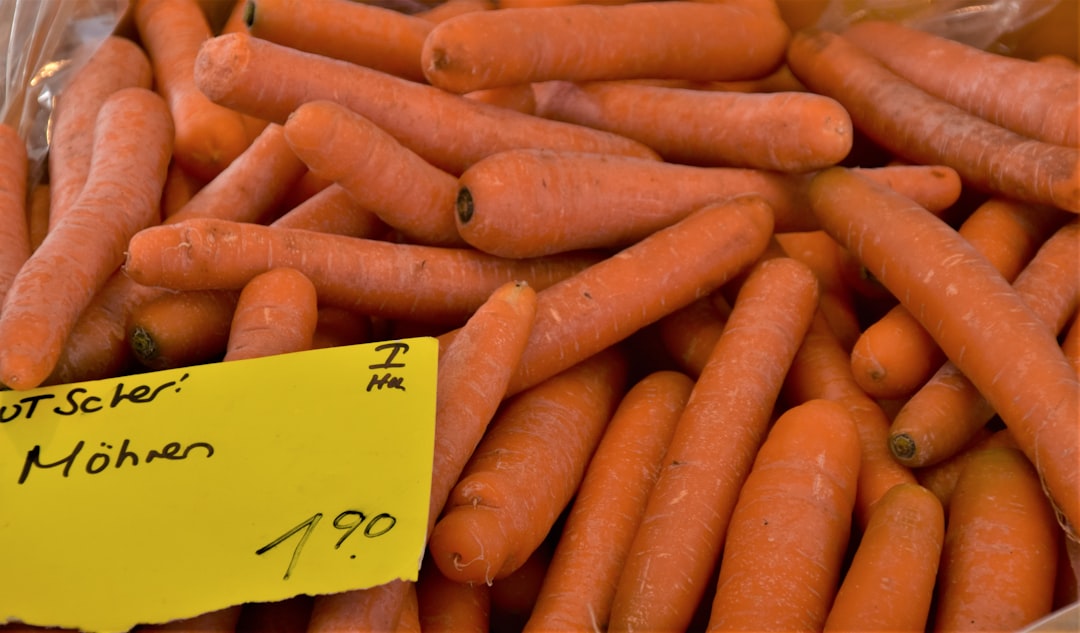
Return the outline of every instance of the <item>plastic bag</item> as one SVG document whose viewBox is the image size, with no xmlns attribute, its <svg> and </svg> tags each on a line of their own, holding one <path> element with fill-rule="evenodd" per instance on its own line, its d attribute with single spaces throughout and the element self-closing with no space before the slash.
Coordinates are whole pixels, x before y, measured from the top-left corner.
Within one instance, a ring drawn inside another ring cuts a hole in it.
<svg viewBox="0 0 1080 633">
<path fill-rule="evenodd" d="M 127 9 L 128 0 L 0 0 L 0 25 L 6 25 L 0 32 L 0 68 L 4 72 L 0 88 L 0 120 L 16 129 L 26 142 L 30 166 L 30 185 L 36 184 L 43 175 L 49 145 L 48 124 L 55 96 L 72 75 L 114 30 Z"/>
</svg>

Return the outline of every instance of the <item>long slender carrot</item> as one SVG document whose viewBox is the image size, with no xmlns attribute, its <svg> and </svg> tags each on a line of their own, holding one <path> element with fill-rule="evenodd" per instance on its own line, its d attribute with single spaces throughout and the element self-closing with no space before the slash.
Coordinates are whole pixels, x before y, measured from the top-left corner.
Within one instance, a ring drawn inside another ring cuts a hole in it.
<svg viewBox="0 0 1080 633">
<path fill-rule="evenodd" d="M 1051 205 L 1074 212 L 1080 211 L 1080 148 L 1042 143 L 1014 133 L 930 95 L 893 73 L 853 43 L 834 33 L 807 28 L 793 35 L 786 59 L 796 76 L 815 92 L 833 97 L 847 108 L 854 124 L 872 140 L 901 158 L 917 163 L 946 165 L 955 169 L 965 181 L 981 189 L 1019 200 Z"/>
<path fill-rule="evenodd" d="M 122 88 L 131 87 L 151 88 L 152 72 L 149 59 L 141 47 L 129 39 L 116 35 L 105 38 L 85 63 L 56 96 L 51 117 L 48 162 L 50 193 L 50 225 L 54 225 L 73 204 L 84 186 L 91 161 L 94 122 L 101 105 L 110 94 Z"/>
<path fill-rule="evenodd" d="M 1053 510 L 1044 493 L 1036 470 L 1020 451 L 1008 448 L 988 448 L 972 456 L 960 475 L 948 507 L 949 517 L 941 559 L 936 608 L 932 626 L 937 630 L 1019 630 L 1051 611 L 1058 556 L 1057 526 Z"/>
<path fill-rule="evenodd" d="M 448 579 L 429 559 L 421 567 L 416 585 L 422 632 L 428 633 L 486 633 L 490 632 L 491 587 L 484 583 L 463 583 Z"/>
<path fill-rule="evenodd" d="M 388 225 L 399 231 L 410 241 L 434 245 L 461 246 L 465 244 L 457 230 L 454 209 L 459 185 L 456 177 L 432 165 L 368 119 L 332 101 L 315 101 L 303 104 L 291 115 L 284 126 L 285 137 L 293 151 L 313 172 L 340 185 L 352 195 L 363 208 L 371 210 Z"/>
<path fill-rule="evenodd" d="M 805 172 L 835 165 L 846 157 L 853 144 L 853 127 L 847 111 L 835 99 L 805 91 L 755 93 L 670 87 L 636 82 L 611 80 L 588 82 L 551 81 L 534 84 L 537 115 L 608 131 L 643 142 L 670 163 L 755 168 L 787 172 Z"/>
<path fill-rule="evenodd" d="M 131 9 L 141 42 L 151 61 L 156 88 L 167 100 L 175 126 L 175 158 L 194 174 L 208 180 L 222 171 L 250 143 L 243 119 L 239 113 L 211 102 L 194 82 L 195 58 L 202 43 L 212 35 L 206 16 L 194 0 L 136 0 Z"/>
<path fill-rule="evenodd" d="M 945 532 L 945 516 L 942 504 L 931 491 L 917 484 L 909 483 L 896 485 L 883 495 L 861 535 L 852 559 L 845 572 L 823 627 L 823 631 L 925 631 L 928 622 Z"/>
<path fill-rule="evenodd" d="M 20 270 L 9 289 L 0 314 L 0 382 L 15 390 L 39 386 L 54 369 L 65 341 L 83 309 L 123 261 L 124 248 L 132 234 L 158 221 L 160 196 L 171 152 L 173 129 L 166 104 L 158 95 L 144 88 L 126 88 L 113 93 L 102 106 L 95 126 L 94 157 L 84 190 L 75 206 L 67 212 L 66 220 L 53 229 Z"/>
<path fill-rule="evenodd" d="M 620 402 L 589 464 L 565 523 L 531 615 L 523 628 L 523 632 L 606 630 L 612 600 L 625 557 L 645 509 L 645 504 L 678 421 L 695 382 L 684 373 L 662 370 L 649 374 L 634 384 Z"/>
<path fill-rule="evenodd" d="M 349 62 L 419 82 L 427 82 L 421 67 L 421 52 L 423 43 L 434 24 L 429 20 L 371 4 L 346 0 L 248 0 L 245 10 L 244 20 L 252 36 L 293 48 Z"/>
<path fill-rule="evenodd" d="M 984 50 L 969 44 L 898 23 L 881 20 L 864 20 L 851 25 L 842 35 L 878 59 L 894 72 L 930 94 L 1013 131 L 1049 143 L 1075 147 L 1080 145 L 1080 101 L 1075 97 L 1080 91 L 1080 75 L 1074 70 Z"/>
<path fill-rule="evenodd" d="M 683 630 L 688 626 L 696 605 L 701 601 L 724 542 L 727 524 L 741 487 L 766 431 L 785 375 L 814 314 L 818 295 L 816 279 L 806 266 L 789 258 L 768 258 L 755 266 L 740 288 L 723 334 L 698 378 L 673 435 L 661 471 L 647 501 L 642 520 L 633 539 L 613 596 L 609 631 Z"/>
<path fill-rule="evenodd" d="M 811 187 L 812 208 L 828 232 L 847 246 L 926 328 L 949 358 L 966 375 L 998 413 L 1046 483 L 1048 492 L 1069 525 L 1080 525 L 1080 474 L 1075 467 L 1080 438 L 1076 420 L 1080 418 L 1080 383 L 1061 350 L 1055 336 L 1000 274 L 949 226 L 898 194 L 842 167 L 819 173 Z"/>
<path fill-rule="evenodd" d="M 734 3 L 712 4 L 679 0 L 666 2 L 640 2 L 617 5 L 576 5 L 467 13 L 436 25 L 425 40 L 421 54 L 422 71 L 433 85 L 459 94 L 478 89 L 559 79 L 582 81 L 599 79 L 674 78 L 709 80 L 749 78 L 765 74 L 781 64 L 790 31 L 777 14 L 756 10 Z M 711 37 L 703 38 L 688 35 L 708 23 Z"/>
<path fill-rule="evenodd" d="M 509 400 L 495 418 L 465 468 L 430 536 L 429 550 L 436 565 L 452 581 L 489 583 L 516 570 L 541 543 L 569 502 L 582 479 L 587 464 L 624 391 L 628 373 L 627 357 L 616 347 L 609 347 Z"/>
<path fill-rule="evenodd" d="M 774 631 L 821 630 L 841 578 L 841 567 L 848 544 L 859 464 L 859 443 L 854 423 L 845 407 L 829 400 L 812 400 L 786 410 L 774 423 L 756 456 L 731 515 L 707 631 L 740 630 Z"/>
<path fill-rule="evenodd" d="M 30 242 L 28 205 L 29 167 L 26 142 L 14 127 L 0 123 L 0 244 L 4 245 L 0 253 L 0 306 L 18 272 L 30 256 L 32 250 Z"/>
<path fill-rule="evenodd" d="M 242 34 L 227 34 L 212 39 L 203 44 L 195 65 L 195 84 L 213 101 L 266 120 L 283 123 L 289 114 L 305 102 L 323 99 L 336 101 L 371 120 L 429 162 L 455 175 L 487 154 L 515 147 L 552 147 L 657 158 L 654 151 L 637 142 L 617 135 L 567 123 L 552 121 L 471 100 L 436 88 L 335 59 L 315 55 Z"/>
</svg>

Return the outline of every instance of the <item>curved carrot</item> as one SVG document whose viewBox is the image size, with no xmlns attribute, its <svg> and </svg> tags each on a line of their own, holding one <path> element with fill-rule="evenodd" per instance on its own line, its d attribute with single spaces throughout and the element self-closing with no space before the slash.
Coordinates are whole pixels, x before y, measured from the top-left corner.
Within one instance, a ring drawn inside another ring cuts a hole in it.
<svg viewBox="0 0 1080 633">
<path fill-rule="evenodd" d="M 221 357 L 228 344 L 231 325 L 240 293 L 232 290 L 208 290 L 162 294 L 142 302 L 133 309 L 129 319 L 128 337 L 135 359 L 142 365 L 150 369 L 163 369 L 194 365 Z"/>
<path fill-rule="evenodd" d="M 28 207 L 29 165 L 26 143 L 16 129 L 6 124 L 0 124 L 0 243 L 3 247 L 0 251 L 0 305 L 17 274 L 31 254 Z"/>
<path fill-rule="evenodd" d="M 1074 212 L 1080 211 L 1080 149 L 1044 143 L 1024 137 L 987 121 L 926 93 L 894 74 L 853 43 L 834 33 L 810 29 L 794 34 L 786 57 L 795 75 L 813 91 L 832 97 L 845 106 L 854 124 L 872 140 L 901 158 L 917 163 L 946 165 L 955 169 L 965 181 L 981 189 L 1018 200 L 1051 205 Z"/>
<path fill-rule="evenodd" d="M 690 304 L 663 317 L 656 324 L 662 347 L 672 358 L 680 369 L 695 379 L 699 376 L 722 333 L 730 311 L 730 305 L 725 313 L 716 307 L 716 292 L 713 295 L 696 300 Z"/>
<path fill-rule="evenodd" d="M 446 509 L 431 533 L 428 548 L 437 567 L 450 579 L 465 582 L 488 582 L 508 575 L 522 565 L 543 540 L 580 485 L 587 463 L 624 392 L 628 371 L 627 359 L 619 348 L 610 347 L 513 398 L 501 409 L 470 459 L 446 504 Z"/>
<path fill-rule="evenodd" d="M 859 442 L 853 421 L 845 408 L 830 400 L 812 400 L 786 410 L 775 422 L 760 448 L 743 485 L 728 527 L 707 631 L 740 630 L 776 631 L 821 630 L 841 578 L 841 567 L 848 545 L 859 464 Z"/>
<path fill-rule="evenodd" d="M 830 608 L 823 628 L 826 632 L 849 631 L 924 631 L 927 626 L 944 539 L 945 517 L 942 504 L 932 492 L 917 483 L 897 484 L 885 493 L 870 516 Z"/>
<path fill-rule="evenodd" d="M 678 1 L 642 2 L 606 6 L 586 4 L 467 13 L 436 25 L 426 38 L 420 55 L 424 74 L 433 85 L 458 94 L 485 88 L 560 79 L 582 81 L 599 79 L 676 78 L 707 80 L 752 78 L 769 72 L 780 65 L 790 32 L 777 14 L 752 9 L 733 3 L 716 4 Z M 689 36 L 703 24 L 711 25 L 709 38 Z"/>
<path fill-rule="evenodd" d="M 930 94 L 1013 131 L 1049 143 L 1075 147 L 1080 145 L 1080 75 L 1074 70 L 988 51 L 968 44 L 898 23 L 879 20 L 858 21 L 843 32 L 844 37 L 868 52 L 894 72 Z"/>
<path fill-rule="evenodd" d="M 649 374 L 635 383 L 621 400 L 590 462 L 565 522 L 535 604 L 524 627 L 523 632 L 606 630 L 612 600 L 624 560 L 645 509 L 645 504 L 680 416 L 694 386 L 693 380 L 680 372 L 661 370 Z"/>
<path fill-rule="evenodd" d="M 1080 417 L 1080 383 L 1062 353 L 1055 336 L 1000 274 L 949 226 L 910 201 L 848 169 L 832 168 L 817 175 L 811 187 L 812 208 L 828 232 L 847 246 L 926 328 L 949 358 L 966 375 L 998 413 L 1028 457 L 1037 466 L 1050 495 L 1070 525 L 1080 525 L 1080 475 L 1075 466 L 1080 439 L 1076 422 Z"/>
<path fill-rule="evenodd" d="M 971 457 L 959 477 L 948 507 L 949 520 L 941 558 L 935 614 L 931 625 L 937 630 L 1019 630 L 1051 611 L 1058 556 L 1057 524 L 1053 510 L 1044 493 L 1036 470 L 1020 451 L 1008 448 L 988 448 Z"/>
<path fill-rule="evenodd" d="M 458 186 L 457 178 L 432 165 L 368 119 L 332 101 L 315 101 L 299 106 L 284 124 L 284 135 L 293 151 L 313 172 L 340 185 L 354 197 L 360 206 L 373 212 L 388 225 L 398 230 L 411 242 L 462 247 L 464 243 L 456 228 L 454 209 Z"/>
<path fill-rule="evenodd" d="M 606 132 L 541 118 L 482 103 L 429 86 L 345 62 L 296 50 L 241 33 L 221 35 L 204 43 L 196 61 L 195 80 L 200 89 L 214 101 L 260 118 L 283 123 L 289 114 L 305 102 L 323 99 L 336 101 L 371 120 L 434 165 L 456 175 L 485 155 L 515 147 L 553 147 L 655 158 L 655 152 L 640 143 Z"/>
<path fill-rule="evenodd" d="M 686 164 L 754 168 L 786 172 L 806 172 L 834 165 L 846 157 L 853 144 L 853 127 L 847 111 L 835 99 L 805 91 L 755 93 L 670 87 L 626 81 L 599 81 L 587 82 L 552 81 L 535 84 L 536 115 L 605 130 L 639 141 L 652 148 L 667 161 Z"/>
<path fill-rule="evenodd" d="M 317 318 L 317 299 L 315 287 L 304 274 L 292 268 L 275 268 L 256 276 L 244 286 L 237 300 L 226 347 L 225 361 L 259 358 L 311 349 Z"/>
<path fill-rule="evenodd" d="M 131 9 L 138 34 L 151 62 L 157 89 L 167 101 L 175 124 L 175 158 L 192 173 L 207 180 L 221 172 L 249 144 L 249 136 L 240 113 L 212 103 L 193 81 L 196 56 L 202 43 L 212 35 L 206 16 L 194 0 L 136 0 Z"/>
<path fill-rule="evenodd" d="M 491 586 L 484 583 L 464 583 L 449 579 L 428 559 L 421 567 L 416 585 L 421 628 L 426 633 L 488 633 L 491 629 L 490 625 L 491 605 Z"/>
<path fill-rule="evenodd" d="M 144 88 L 124 88 L 112 94 L 102 106 L 95 126 L 94 159 L 83 191 L 74 207 L 67 212 L 66 220 L 53 229 L 26 262 L 13 281 L 0 314 L 0 382 L 15 390 L 39 386 L 52 372 L 62 352 L 63 345 L 84 308 L 123 261 L 123 253 L 129 238 L 137 231 L 158 222 L 159 202 L 171 151 L 173 129 L 166 104 L 158 95 Z"/>
<path fill-rule="evenodd" d="M 705 594 L 705 589 L 724 542 L 726 527 L 740 489 L 766 431 L 785 375 L 813 315 L 818 295 L 816 279 L 806 266 L 789 258 L 772 258 L 755 265 L 739 290 L 723 333 L 696 382 L 673 435 L 659 475 L 647 501 L 642 520 L 633 539 L 613 596 L 609 631 L 685 630 L 696 606 Z"/>
</svg>

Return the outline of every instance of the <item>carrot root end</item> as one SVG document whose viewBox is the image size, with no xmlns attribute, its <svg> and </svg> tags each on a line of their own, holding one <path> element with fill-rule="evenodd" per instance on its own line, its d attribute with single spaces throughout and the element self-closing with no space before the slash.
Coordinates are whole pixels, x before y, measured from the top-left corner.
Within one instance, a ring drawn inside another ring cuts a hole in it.
<svg viewBox="0 0 1080 633">
<path fill-rule="evenodd" d="M 459 221 L 463 224 L 468 223 L 473 216 L 475 210 L 472 195 L 468 188 L 464 187 L 459 189 L 455 204 L 455 210 Z"/>
<path fill-rule="evenodd" d="M 912 437 L 902 433 L 894 435 L 889 438 L 889 446 L 890 450 L 895 457 L 902 461 L 906 461 L 910 460 L 916 455 L 917 449 L 916 443 Z"/>
</svg>

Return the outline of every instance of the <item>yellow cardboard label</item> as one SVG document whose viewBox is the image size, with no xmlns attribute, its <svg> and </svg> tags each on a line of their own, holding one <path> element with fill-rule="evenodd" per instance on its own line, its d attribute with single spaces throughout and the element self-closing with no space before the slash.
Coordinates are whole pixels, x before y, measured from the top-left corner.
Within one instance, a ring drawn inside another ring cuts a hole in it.
<svg viewBox="0 0 1080 633">
<path fill-rule="evenodd" d="M 325 594 L 374 586 L 399 578 L 415 581 L 424 549 L 433 455 L 437 341 L 426 337 L 320 350 L 23 391 L 0 392 L 0 619 L 106 633 L 129 630 L 137 624 L 176 620 L 246 602 L 276 601 L 300 594 Z"/>
</svg>

